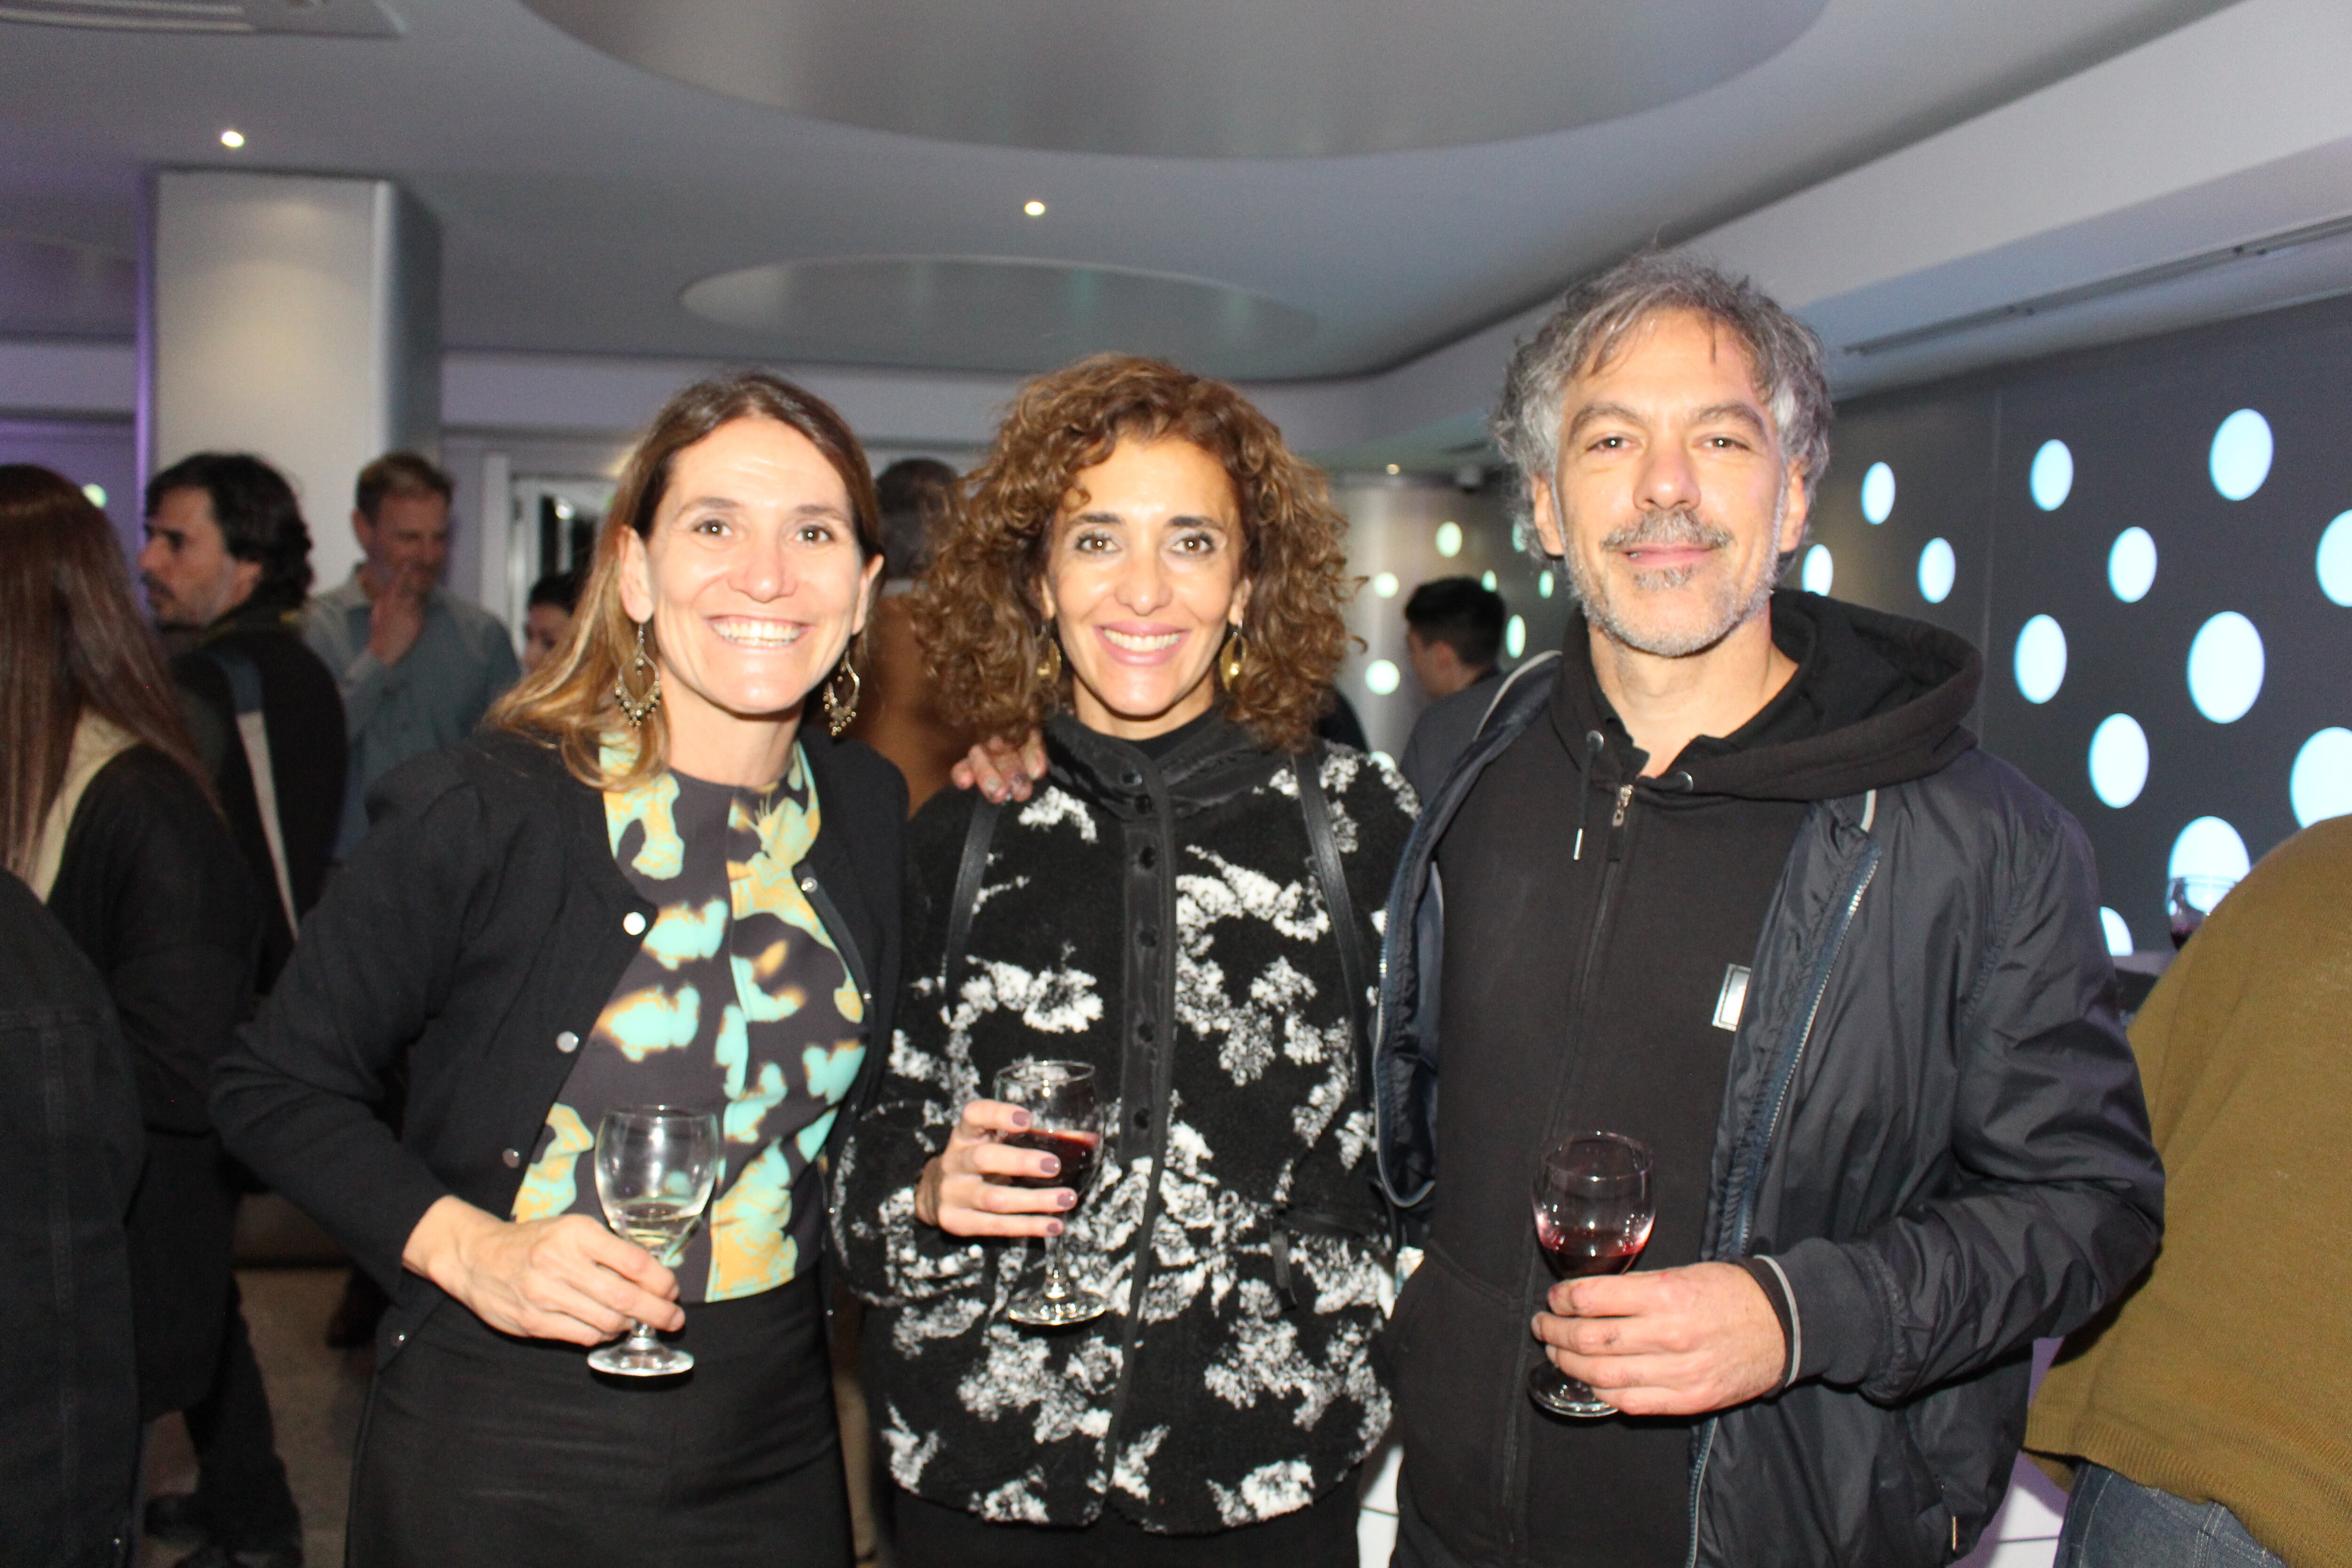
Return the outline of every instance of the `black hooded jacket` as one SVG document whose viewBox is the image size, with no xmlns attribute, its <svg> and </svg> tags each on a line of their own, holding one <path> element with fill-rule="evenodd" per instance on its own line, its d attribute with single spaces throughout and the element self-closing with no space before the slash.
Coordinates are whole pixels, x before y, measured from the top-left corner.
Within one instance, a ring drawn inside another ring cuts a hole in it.
<svg viewBox="0 0 2352 1568">
<path fill-rule="evenodd" d="M 1948 1563 L 1969 1548 L 2000 1502 L 2021 1433 L 2032 1340 L 2081 1323 L 2147 1262 L 2158 1237 L 2160 1181 L 2132 1060 L 2116 1017 L 2087 848 L 2071 818 L 1966 732 L 1981 665 L 1967 643 L 1929 627 L 1811 596 L 1777 596 L 1773 634 L 1800 673 L 1736 736 L 1696 741 L 1655 779 L 1598 695 L 1580 618 L 1560 661 L 1517 674 L 1419 824 L 1391 896 L 1376 1066 L 1382 1179 L 1428 1242 L 1389 1334 L 1413 1510 L 1464 1563 L 1580 1563 L 1595 1518 L 1633 1508 L 1673 1527 L 1668 1560 L 1727 1565 Z M 1527 1402 L 1521 1381 L 1537 1356 L 1526 1325 L 1550 1280 L 1533 1242 L 1527 1192 L 1539 1152 L 1571 1131 L 1614 1124 L 1656 1145 L 1660 1221 L 1643 1266 L 1769 1258 L 1796 1362 L 1786 1390 L 1703 1421 L 1564 1433 Z M 1655 1486 L 1660 1443 L 1680 1466 L 1672 1492 Z M 1660 1556 L 1654 1526 L 1636 1557 Z"/>
</svg>

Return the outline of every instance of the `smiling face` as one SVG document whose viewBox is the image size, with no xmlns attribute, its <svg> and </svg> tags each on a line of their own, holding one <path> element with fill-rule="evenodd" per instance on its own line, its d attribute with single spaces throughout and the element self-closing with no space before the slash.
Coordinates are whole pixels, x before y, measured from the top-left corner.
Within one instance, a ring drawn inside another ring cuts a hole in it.
<svg viewBox="0 0 2352 1568">
<path fill-rule="evenodd" d="M 263 574 L 261 563 L 240 561 L 229 552 L 208 491 L 201 488 L 184 487 L 165 490 L 146 523 L 146 541 L 137 563 L 154 618 L 162 626 L 196 628 L 208 626 L 248 599 Z"/>
<path fill-rule="evenodd" d="M 862 557 L 848 488 L 817 447 L 797 430 L 773 420 L 750 416 L 732 421 L 676 454 L 647 534 L 626 538 L 620 595 L 629 616 L 648 621 L 669 724 L 671 761 L 683 772 L 716 782 L 761 784 L 768 779 L 726 777 L 737 770 L 725 759 L 773 751 L 779 768 L 807 694 L 838 664 L 851 637 L 863 626 L 881 559 Z M 781 745 L 766 745 L 782 724 Z"/>
<path fill-rule="evenodd" d="M 1625 648 L 1666 658 L 1702 653 L 1766 610 L 1782 555 L 1802 539 L 1808 501 L 1798 460 L 1783 454 L 1780 434 L 1755 384 L 1750 356 L 1735 334 L 1694 311 L 1661 312 L 1633 327 L 1608 363 L 1575 377 L 1565 389 L 1558 474 L 1533 486 L 1533 521 L 1547 551 L 1559 555 L 1595 630 Z"/>
<path fill-rule="evenodd" d="M 1207 451 L 1180 438 L 1142 441 L 1122 437 L 1106 460 L 1074 476 L 1072 499 L 1055 525 L 1040 595 L 1073 674 L 1076 716 L 1090 729 L 1133 741 L 1164 733 L 1206 712 L 1214 700 L 1212 668 L 1229 626 L 1239 626 L 1249 592 L 1241 572 L 1244 542 L 1238 499 L 1223 465 Z"/>
</svg>

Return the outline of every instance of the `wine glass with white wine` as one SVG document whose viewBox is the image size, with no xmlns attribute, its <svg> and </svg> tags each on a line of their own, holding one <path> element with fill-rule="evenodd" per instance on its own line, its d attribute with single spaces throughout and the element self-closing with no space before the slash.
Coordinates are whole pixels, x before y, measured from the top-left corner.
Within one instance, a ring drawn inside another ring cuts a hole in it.
<svg viewBox="0 0 2352 1568">
<path fill-rule="evenodd" d="M 614 1109 L 602 1117 L 594 1151 L 596 1186 L 609 1225 L 617 1234 L 646 1249 L 666 1267 L 675 1267 L 712 1195 L 721 1163 L 720 1131 L 716 1114 L 662 1106 Z M 641 1321 L 625 1340 L 599 1348 L 587 1357 L 589 1366 L 598 1371 L 625 1376 L 661 1376 L 685 1372 L 695 1364 L 690 1352 L 661 1342 Z"/>
</svg>

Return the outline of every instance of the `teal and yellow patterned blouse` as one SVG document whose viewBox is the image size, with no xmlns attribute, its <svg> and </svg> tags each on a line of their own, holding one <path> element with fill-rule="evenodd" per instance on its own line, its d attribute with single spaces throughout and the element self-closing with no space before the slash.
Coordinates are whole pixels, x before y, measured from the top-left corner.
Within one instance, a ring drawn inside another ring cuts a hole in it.
<svg viewBox="0 0 2352 1568">
<path fill-rule="evenodd" d="M 820 802 L 798 745 L 784 780 L 763 790 L 714 784 L 673 773 L 604 798 L 612 849 L 625 877 L 659 911 L 587 1039 L 548 1119 L 512 1210 L 517 1221 L 580 1213 L 604 1223 L 592 1164 L 595 1129 L 609 1108 L 659 1103 L 719 1112 L 726 1160 L 706 1217 L 676 1270 L 684 1301 L 718 1301 L 781 1287 L 814 1258 L 824 1211 L 818 1177 L 812 1170 L 861 1063 L 863 1005 L 852 975 L 793 874 L 820 831 Z"/>
</svg>

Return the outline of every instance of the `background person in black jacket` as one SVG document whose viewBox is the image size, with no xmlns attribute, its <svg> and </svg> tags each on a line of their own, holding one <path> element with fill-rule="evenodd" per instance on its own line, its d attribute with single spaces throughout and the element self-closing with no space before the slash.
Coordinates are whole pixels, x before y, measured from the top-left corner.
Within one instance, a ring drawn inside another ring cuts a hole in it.
<svg viewBox="0 0 2352 1568">
<path fill-rule="evenodd" d="M 2160 1178 L 2134 1064 L 2117 1023 L 2087 847 L 2072 818 L 1964 731 L 1981 662 L 1958 637 L 1771 585 L 1796 552 L 1827 453 L 1828 397 L 1815 337 L 1756 289 L 1684 258 L 1649 253 L 1577 289 L 1515 358 L 1496 431 L 1529 487 L 1534 530 L 1581 601 L 1559 658 L 1517 672 L 1417 827 L 1389 909 L 1379 1070 L 1382 1178 L 1426 1227 L 1428 1247 L 1390 1327 L 1404 1454 L 1399 1563 L 1906 1568 L 1962 1555 L 2001 1500 L 2022 1427 L 2032 1340 L 2079 1326 L 2148 1261 L 2158 1239 Z M 1545 1149 L 1595 1127 L 1634 1135 L 1655 1152 L 1656 1226 L 1634 1272 L 1553 1284 L 1534 1242 L 1528 1193 Z M 1539 1353 L 1623 1413 L 1582 1422 L 1538 1412 L 1522 1390 Z M 1437 1017 L 1422 982 L 1443 966 Z"/>
<path fill-rule="evenodd" d="M 776 378 L 749 373 L 688 387 L 665 407 L 626 466 L 567 641 L 494 712 L 491 733 L 400 767 L 376 790 L 373 827 L 322 900 L 261 1017 L 220 1071 L 215 1104 L 234 1152 L 332 1231 L 391 1293 L 355 1476 L 348 1551 L 357 1566 L 846 1564 L 850 1535 L 814 1267 L 825 1205 L 824 1162 L 878 1069 L 896 971 L 904 784 L 869 749 L 828 739 L 856 699 L 848 656 L 880 564 L 873 488 L 856 442 L 830 408 Z M 727 1163 L 705 1221 L 675 1269 L 607 1229 L 590 1153 L 603 1110 L 654 1102 L 722 1114 Z M 583 1352 L 635 1321 L 684 1335 L 698 1362 L 688 1376 L 644 1382 L 593 1374 Z M 408 1063 L 407 1114 L 397 1138 L 373 1113 L 394 1062 Z"/>
<path fill-rule="evenodd" d="M 299 1563 L 299 1530 L 229 1267 L 237 1194 L 205 1110 L 212 1066 L 250 1009 L 260 900 L 196 758 L 153 636 L 141 619 L 110 526 L 68 481 L 47 470 L 14 465 L 0 474 L 0 668 L 9 671 L 0 750 L 5 773 L 8 856 L 105 979 L 137 1067 L 149 1152 L 128 1223 L 142 1417 L 184 1410 L 198 1450 L 211 1541 L 190 1561 L 219 1563 L 232 1549 L 254 1563 Z"/>
</svg>

